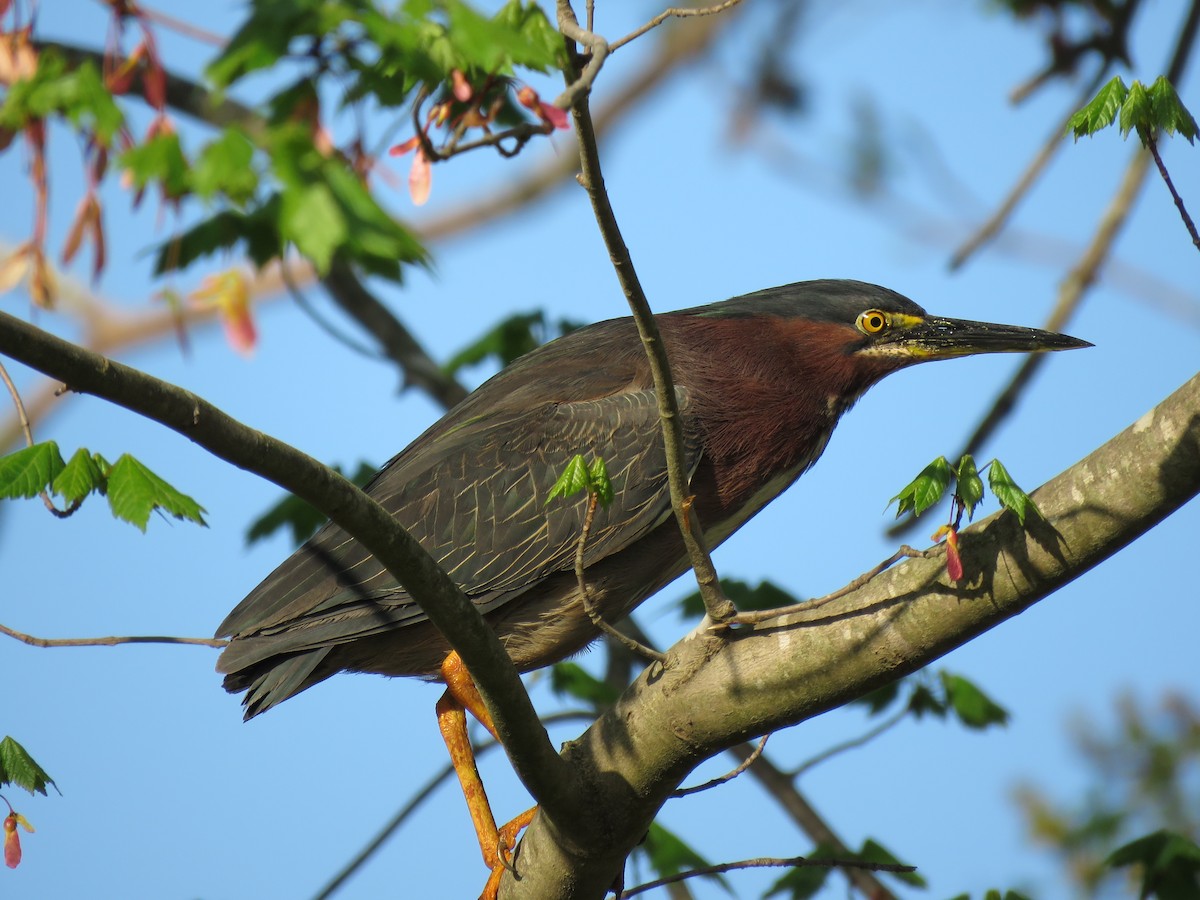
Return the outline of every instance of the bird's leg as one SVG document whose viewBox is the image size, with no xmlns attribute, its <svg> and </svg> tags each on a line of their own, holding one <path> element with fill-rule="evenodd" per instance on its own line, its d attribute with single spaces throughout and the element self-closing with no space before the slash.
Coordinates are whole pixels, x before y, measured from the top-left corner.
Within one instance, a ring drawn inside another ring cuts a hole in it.
<svg viewBox="0 0 1200 900">
<path fill-rule="evenodd" d="M 436 707 L 439 726 L 466 801 L 485 863 L 492 871 L 480 900 L 494 900 L 503 871 L 510 865 L 506 854 L 515 844 L 517 835 L 531 820 L 537 809 L 533 807 L 498 829 L 479 774 L 467 731 L 465 714 L 468 710 L 495 739 L 499 740 L 494 724 L 468 671 L 457 653 L 451 650 L 441 665 L 441 676 L 447 687 Z"/>
</svg>

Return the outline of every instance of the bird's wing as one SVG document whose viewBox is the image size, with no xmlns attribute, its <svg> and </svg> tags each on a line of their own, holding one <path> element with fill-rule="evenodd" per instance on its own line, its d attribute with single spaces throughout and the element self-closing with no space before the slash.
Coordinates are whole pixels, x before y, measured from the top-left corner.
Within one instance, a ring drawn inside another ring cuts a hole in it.
<svg viewBox="0 0 1200 900">
<path fill-rule="evenodd" d="M 423 545 L 484 612 L 497 608 L 554 573 L 571 571 L 588 501 L 580 495 L 546 502 L 553 485 L 573 455 L 604 459 L 615 494 L 611 506 L 598 508 L 585 547 L 585 566 L 623 549 L 662 522 L 671 512 L 656 397 L 651 389 L 621 391 L 603 398 L 544 404 L 527 411 L 467 420 L 434 433 L 430 441 L 418 441 L 381 471 L 366 489 Z M 258 658 L 352 640 L 426 619 L 393 577 L 361 545 L 332 522 L 273 573 L 230 614 L 217 633 L 223 636 L 276 635 L 271 653 L 254 653 Z M 700 436 L 685 426 L 687 466 L 692 473 L 700 459 Z M 684 421 L 688 422 L 689 392 L 676 389 Z M 237 669 L 254 661 L 228 659 Z"/>
</svg>

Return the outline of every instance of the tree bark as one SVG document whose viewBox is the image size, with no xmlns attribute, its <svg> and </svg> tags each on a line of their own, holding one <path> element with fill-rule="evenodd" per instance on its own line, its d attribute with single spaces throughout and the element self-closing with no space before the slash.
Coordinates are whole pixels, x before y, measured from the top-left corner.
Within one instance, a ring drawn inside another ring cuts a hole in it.
<svg viewBox="0 0 1200 900">
<path fill-rule="evenodd" d="M 992 515 L 960 534 L 965 580 L 949 582 L 942 558 L 910 560 L 886 572 L 861 589 L 824 606 L 737 631 L 726 642 L 700 628 L 671 649 L 666 666 L 652 665 L 585 734 L 561 752 L 585 792 L 584 805 L 568 820 L 556 821 L 539 812 L 518 848 L 514 874 L 505 875 L 501 898 L 602 898 L 668 795 L 699 762 L 748 738 L 801 722 L 917 669 L 1048 596 L 1142 535 L 1200 491 L 1200 374 L 1128 428 L 1033 493 L 1044 519 L 1029 515 L 1024 529 L 1008 511 Z"/>
</svg>

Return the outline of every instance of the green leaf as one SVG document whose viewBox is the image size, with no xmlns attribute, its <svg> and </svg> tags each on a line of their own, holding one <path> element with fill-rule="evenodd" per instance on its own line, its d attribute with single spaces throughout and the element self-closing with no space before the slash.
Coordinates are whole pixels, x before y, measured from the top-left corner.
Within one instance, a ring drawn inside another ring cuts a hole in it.
<svg viewBox="0 0 1200 900">
<path fill-rule="evenodd" d="M 621 693 L 615 686 L 593 676 L 576 663 L 570 662 L 561 662 L 554 665 L 551 670 L 551 689 L 559 695 L 567 695 L 583 701 L 595 707 L 605 708 L 612 705 Z"/>
<path fill-rule="evenodd" d="M 961 459 L 956 470 L 956 494 L 964 506 L 969 520 L 973 517 L 974 510 L 983 497 L 983 483 L 979 476 L 976 464 L 971 454 L 965 454 Z"/>
<path fill-rule="evenodd" d="M 1008 712 L 992 700 L 977 685 L 962 677 L 942 670 L 940 674 L 950 707 L 962 723 L 968 727 L 976 729 L 983 729 L 993 725 L 1006 725 L 1009 718 Z"/>
<path fill-rule="evenodd" d="M 1089 136 L 1109 126 L 1114 121 L 1128 94 L 1128 89 L 1120 76 L 1116 76 L 1101 88 L 1093 100 L 1072 116 L 1068 123 L 1068 132 L 1073 134 L 1075 141 L 1084 136 Z"/>
<path fill-rule="evenodd" d="M 302 254 L 312 261 L 319 274 L 327 274 L 334 256 L 348 239 L 348 225 L 342 212 L 327 185 L 320 183 L 297 188 L 289 187 L 283 190 L 279 224 L 280 234 L 286 240 L 291 241 Z"/>
<path fill-rule="evenodd" d="M 1126 844 L 1114 851 L 1104 862 L 1113 869 L 1138 864 L 1141 868 L 1141 897 L 1157 896 L 1161 900 L 1191 900 L 1200 895 L 1200 846 L 1185 836 L 1168 830 L 1160 830 Z"/>
<path fill-rule="evenodd" d="M 71 503 L 78 502 L 94 491 L 104 493 L 106 489 L 106 477 L 97 460 L 84 448 L 79 448 L 62 470 L 52 481 L 52 491 Z"/>
<path fill-rule="evenodd" d="M 924 468 L 918 476 L 889 501 L 889 503 L 898 501 L 897 518 L 911 510 L 916 517 L 939 501 L 949 485 L 952 475 L 951 467 L 944 456 L 940 456 Z"/>
<path fill-rule="evenodd" d="M 748 611 L 771 609 L 792 605 L 801 602 L 800 598 L 765 579 L 753 587 L 750 583 L 738 579 L 722 578 L 721 585 L 723 591 L 739 610 Z M 705 614 L 705 608 L 699 591 L 693 591 L 680 600 L 681 614 L 686 617 L 699 618 Z"/>
<path fill-rule="evenodd" d="M 918 720 L 927 714 L 943 720 L 947 712 L 947 703 L 924 684 L 918 683 L 914 688 L 908 702 L 908 709 Z"/>
<path fill-rule="evenodd" d="M 148 184 L 157 183 L 167 198 L 181 198 L 189 189 L 189 167 L 183 152 L 178 134 L 172 132 L 159 134 L 149 140 L 126 151 L 119 157 L 119 165 L 131 175 L 136 190 L 143 190 Z"/>
<path fill-rule="evenodd" d="M 31 498 L 48 489 L 65 466 L 56 442 L 46 441 L 24 448 L 0 458 L 0 499 Z"/>
<path fill-rule="evenodd" d="M 850 702 L 853 704 L 866 706 L 870 715 L 876 715 L 886 710 L 898 698 L 902 679 L 898 679 L 890 682 Z"/>
<path fill-rule="evenodd" d="M 895 865 L 909 865 L 898 858 L 885 847 L 872 839 L 868 838 L 864 842 L 861 848 L 856 855 L 859 860 L 866 862 Z M 908 872 L 904 873 L 886 873 L 889 875 L 913 887 L 922 888 L 927 887 L 927 882 L 918 872 Z"/>
<path fill-rule="evenodd" d="M 1127 137 L 1131 130 L 1136 129 L 1144 144 L 1147 140 L 1153 128 L 1151 99 L 1145 87 L 1140 82 L 1135 80 L 1130 86 L 1127 96 L 1121 107 L 1119 128 L 1123 137 Z"/>
<path fill-rule="evenodd" d="M 1193 143 L 1198 134 L 1198 128 L 1196 120 L 1182 102 L 1171 83 L 1161 74 L 1149 88 L 1152 110 L 1152 116 L 1155 126 L 1168 134 L 1173 135 L 1177 133 Z"/>
<path fill-rule="evenodd" d="M 231 37 L 215 60 L 208 67 L 206 75 L 219 88 L 227 87 L 251 72 L 271 67 L 287 54 L 292 42 L 307 36 L 322 36 L 321 7 L 327 5 L 321 0 L 254 0 L 252 14 L 237 32 Z"/>
<path fill-rule="evenodd" d="M 33 794 L 47 795 L 46 785 L 51 785 L 58 789 L 53 780 L 17 741 L 7 735 L 0 742 L 0 786 L 15 785 L 24 789 Z"/>
<path fill-rule="evenodd" d="M 558 497 L 565 498 L 589 489 L 590 481 L 590 473 L 586 462 L 581 454 L 576 454 L 567 464 L 552 487 L 546 500 L 545 506 Z"/>
<path fill-rule="evenodd" d="M 605 461 L 602 457 L 597 457 L 589 468 L 589 491 L 595 494 L 601 507 L 608 507 L 614 499 L 614 489 L 608 474 Z"/>
<path fill-rule="evenodd" d="M 1002 507 L 1011 511 L 1017 516 L 1019 522 L 1024 525 L 1027 512 L 1032 512 L 1040 518 L 1041 514 L 1033 500 L 1013 480 L 1007 470 L 999 460 L 995 459 L 990 463 L 988 478 L 990 488 Z"/>
<path fill-rule="evenodd" d="M 326 522 L 326 517 L 308 502 L 292 494 L 288 494 L 251 523 L 246 536 L 247 546 L 270 536 L 280 529 L 287 528 L 291 531 L 292 540 L 298 546 L 315 533 Z M 358 486 L 363 488 L 374 475 L 378 467 L 361 461 L 355 472 L 347 478 Z M 345 474 L 337 465 L 331 467 L 340 474 Z"/>
<path fill-rule="evenodd" d="M 770 886 L 764 895 L 764 900 L 781 896 L 787 900 L 807 900 L 815 895 L 824 886 L 832 868 L 821 866 L 798 866 L 790 869 Z"/>
<path fill-rule="evenodd" d="M 206 525 L 203 518 L 204 509 L 192 498 L 180 492 L 155 474 L 139 461 L 128 454 L 123 454 L 113 465 L 108 474 L 108 500 L 114 516 L 130 522 L 144 532 L 152 510 L 160 509 L 176 518 L 189 520 L 201 525 Z"/>
<path fill-rule="evenodd" d="M 494 358 L 502 365 L 506 365 L 543 343 L 544 314 L 540 311 L 513 314 L 505 318 L 474 341 L 454 354 L 442 367 L 445 373 L 453 375 L 463 368 L 481 363 L 490 358 Z"/>
<path fill-rule="evenodd" d="M 229 209 L 221 211 L 160 245 L 155 262 L 155 275 L 185 269 L 195 261 L 220 251 L 229 250 L 242 243 L 246 244 L 246 253 L 254 263 L 260 267 L 281 254 L 283 243 L 278 233 L 279 201 L 278 195 L 272 195 L 266 202 L 246 213 Z"/>
<path fill-rule="evenodd" d="M 206 145 L 201 151 L 190 173 L 190 182 L 193 191 L 201 197 L 208 198 L 221 194 L 234 203 L 240 205 L 246 203 L 253 197 L 258 185 L 258 177 L 252 165 L 254 150 L 251 143 L 240 130 L 228 128 L 220 137 Z"/>
<path fill-rule="evenodd" d="M 656 821 L 651 823 L 649 830 L 640 848 L 644 852 L 651 867 L 659 877 L 669 877 L 689 870 L 709 867 L 711 863 L 675 834 Z M 714 880 L 723 886 L 727 891 L 732 892 L 726 879 L 721 874 L 711 874 L 704 877 Z"/>
<path fill-rule="evenodd" d="M 53 47 L 41 51 L 36 72 L 31 79 L 16 82 L 9 87 L 0 110 L 0 127 L 17 131 L 33 120 L 61 114 L 79 129 L 91 129 L 100 145 L 107 146 L 124 121 L 123 116 L 106 87 L 98 70 L 90 61 L 72 68 Z"/>
</svg>

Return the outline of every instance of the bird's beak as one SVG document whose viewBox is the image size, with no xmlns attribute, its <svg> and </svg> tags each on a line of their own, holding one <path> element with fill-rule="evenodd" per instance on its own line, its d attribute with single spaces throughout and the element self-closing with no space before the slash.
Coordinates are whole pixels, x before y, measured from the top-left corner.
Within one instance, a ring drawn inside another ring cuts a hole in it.
<svg viewBox="0 0 1200 900">
<path fill-rule="evenodd" d="M 910 326 L 893 331 L 893 341 L 916 361 L 932 360 L 985 353 L 1055 351 L 1091 347 L 1092 343 L 1062 334 L 1031 328 L 930 316 L 914 322 Z"/>
</svg>

